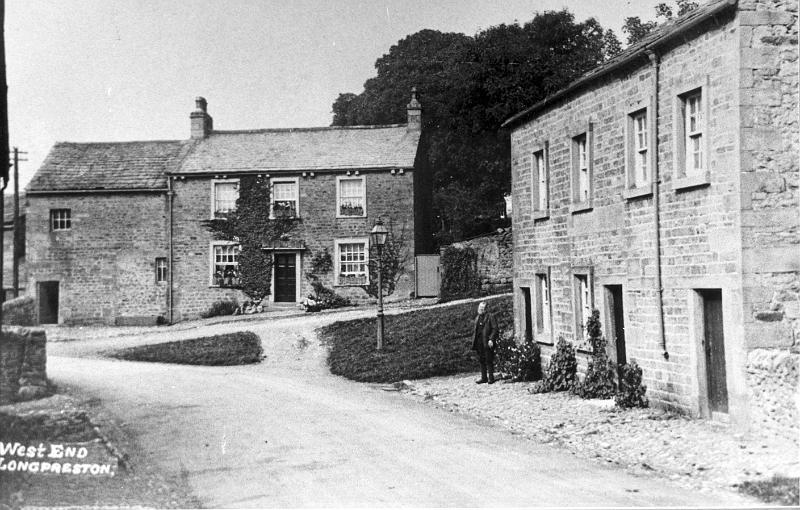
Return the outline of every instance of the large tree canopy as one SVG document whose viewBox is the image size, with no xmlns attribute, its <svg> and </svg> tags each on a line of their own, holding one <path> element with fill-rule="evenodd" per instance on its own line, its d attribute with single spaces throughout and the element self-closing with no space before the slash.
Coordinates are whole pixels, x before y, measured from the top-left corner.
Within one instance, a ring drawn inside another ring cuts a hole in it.
<svg viewBox="0 0 800 510">
<path fill-rule="evenodd" d="M 367 80 L 362 94 L 342 93 L 333 104 L 333 125 L 404 123 L 411 86 L 417 86 L 423 106 L 424 135 L 433 174 L 434 218 L 433 230 L 441 244 L 484 232 L 499 225 L 504 193 L 510 190 L 510 149 L 508 133 L 500 130 L 501 123 L 515 113 L 553 93 L 620 50 L 620 45 L 612 31 L 604 30 L 594 18 L 578 23 L 568 10 L 540 12 L 528 23 L 493 26 L 472 36 L 424 29 L 401 40 L 376 62 L 377 75 Z"/>
</svg>

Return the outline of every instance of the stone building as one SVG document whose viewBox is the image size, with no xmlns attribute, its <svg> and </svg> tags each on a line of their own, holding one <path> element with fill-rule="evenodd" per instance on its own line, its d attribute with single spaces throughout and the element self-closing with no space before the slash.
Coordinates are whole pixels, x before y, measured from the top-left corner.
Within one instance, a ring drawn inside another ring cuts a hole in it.
<svg viewBox="0 0 800 510">
<path fill-rule="evenodd" d="M 367 283 L 369 256 L 368 234 L 378 217 L 389 223 L 396 237 L 403 238 L 407 272 L 400 281 L 394 295 L 407 298 L 413 290 L 413 255 L 425 248 L 425 159 L 420 148 L 421 106 L 414 96 L 408 107 L 408 124 L 396 125 L 226 131 L 214 130 L 205 99 L 199 97 L 190 116 L 191 136 L 188 140 L 108 143 L 57 143 L 27 188 L 27 213 L 29 289 L 37 297 L 41 322 L 75 323 L 144 324 L 198 316 L 215 302 L 227 298 L 248 299 L 238 287 L 239 244 L 215 240 L 204 222 L 235 209 L 240 177 L 247 175 L 270 180 L 270 214 L 290 216 L 301 220 L 290 238 L 262 246 L 273 259 L 271 302 L 299 303 L 310 291 L 307 275 L 310 259 L 328 250 L 334 270 L 318 277 L 335 291 L 356 301 L 368 298 L 361 286 Z"/>
<path fill-rule="evenodd" d="M 17 284 L 16 293 L 21 296 L 24 292 L 26 287 L 25 244 L 25 219 L 23 206 L 25 198 L 24 193 L 20 193 L 20 204 L 19 229 L 15 229 L 14 216 L 15 199 L 13 194 L 6 194 L 4 198 L 3 225 L 3 288 L 2 300 L 8 300 L 15 297 L 14 278 L 14 264 L 16 258 L 17 270 Z"/>
<path fill-rule="evenodd" d="M 506 121 L 511 130 L 516 331 L 541 343 L 546 359 L 559 336 L 578 344 L 582 366 L 587 362 L 584 322 L 594 307 L 600 310 L 612 357 L 620 361 L 635 360 L 642 366 L 650 402 L 690 414 L 796 434 L 800 311 L 800 225 L 798 191 L 798 23 L 797 2 L 776 0 L 715 0 L 668 24 L 562 90 Z"/>
</svg>

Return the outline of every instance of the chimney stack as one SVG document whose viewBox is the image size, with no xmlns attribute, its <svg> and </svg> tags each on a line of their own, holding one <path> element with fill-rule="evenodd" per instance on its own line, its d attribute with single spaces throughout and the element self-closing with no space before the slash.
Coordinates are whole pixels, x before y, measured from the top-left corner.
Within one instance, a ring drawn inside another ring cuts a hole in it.
<svg viewBox="0 0 800 510">
<path fill-rule="evenodd" d="M 420 131 L 422 126 L 421 125 L 422 120 L 421 118 L 422 108 L 416 96 L 417 91 L 416 87 L 412 87 L 411 94 L 411 100 L 407 107 L 407 114 L 408 118 L 407 127 L 408 131 Z"/>
<path fill-rule="evenodd" d="M 205 98 L 201 97 L 197 97 L 195 101 L 196 103 L 196 109 L 190 114 L 191 126 L 191 139 L 201 139 L 206 137 L 213 131 L 213 119 L 207 112 L 207 102 Z"/>
</svg>

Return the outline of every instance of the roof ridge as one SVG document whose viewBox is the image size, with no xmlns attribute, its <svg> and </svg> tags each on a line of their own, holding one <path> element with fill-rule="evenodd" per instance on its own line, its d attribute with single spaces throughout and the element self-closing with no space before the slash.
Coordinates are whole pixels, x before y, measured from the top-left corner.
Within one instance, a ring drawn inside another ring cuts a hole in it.
<svg viewBox="0 0 800 510">
<path fill-rule="evenodd" d="M 397 128 L 406 128 L 408 124 L 387 124 L 383 125 L 364 125 L 342 126 L 299 127 L 287 128 L 265 128 L 253 129 L 231 130 L 213 130 L 210 135 L 219 134 L 247 134 L 270 133 L 293 132 L 327 131 L 350 130 L 390 129 Z"/>
<path fill-rule="evenodd" d="M 157 143 L 161 143 L 165 144 L 170 143 L 185 143 L 194 141 L 189 139 L 184 139 L 182 140 L 143 140 L 121 141 L 108 141 L 96 142 L 92 141 L 86 142 L 60 141 L 55 142 L 53 146 L 76 145 L 80 146 L 95 145 L 117 145 L 134 144 Z"/>
</svg>

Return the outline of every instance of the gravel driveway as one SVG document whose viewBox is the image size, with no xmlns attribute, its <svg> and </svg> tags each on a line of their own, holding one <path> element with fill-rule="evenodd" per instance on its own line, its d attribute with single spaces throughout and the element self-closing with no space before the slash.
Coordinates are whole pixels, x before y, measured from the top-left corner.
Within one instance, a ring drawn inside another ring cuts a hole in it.
<svg viewBox="0 0 800 510">
<path fill-rule="evenodd" d="M 102 400 L 105 407 L 135 439 L 141 451 L 132 452 L 132 462 L 156 465 L 162 471 L 181 474 L 205 507 L 404 506 L 693 506 L 700 505 L 751 506 L 756 502 L 729 492 L 692 490 L 648 473 L 630 474 L 619 467 L 576 457 L 560 448 L 530 440 L 482 418 L 482 412 L 455 413 L 422 404 L 399 392 L 387 392 L 380 386 L 353 383 L 329 374 L 314 329 L 337 318 L 363 316 L 366 311 L 351 311 L 329 315 L 293 317 L 261 322 L 217 324 L 191 330 L 50 344 L 49 372 L 56 383 L 72 385 Z M 235 329 L 248 329 L 260 335 L 267 358 L 263 364 L 237 367 L 202 367 L 130 362 L 104 359 L 96 354 L 106 349 L 225 332 Z M 502 384 L 484 390 L 504 392 Z"/>
</svg>

